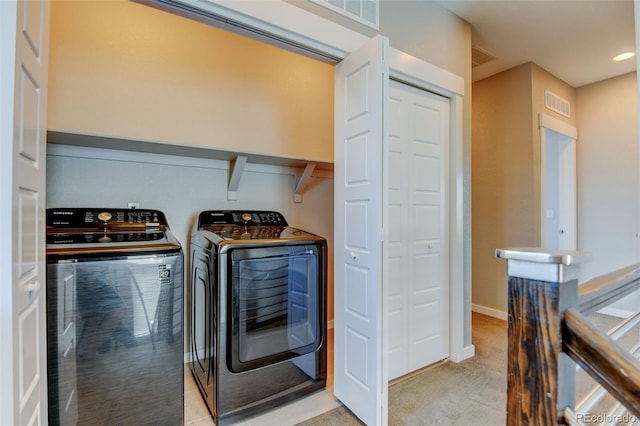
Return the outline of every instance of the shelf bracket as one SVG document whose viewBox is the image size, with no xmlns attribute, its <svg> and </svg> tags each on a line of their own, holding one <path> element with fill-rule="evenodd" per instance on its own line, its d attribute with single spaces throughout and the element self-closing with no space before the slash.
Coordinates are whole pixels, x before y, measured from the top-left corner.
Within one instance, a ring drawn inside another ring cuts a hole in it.
<svg viewBox="0 0 640 426">
<path fill-rule="evenodd" d="M 315 168 L 317 164 L 313 163 L 307 163 L 302 173 L 299 177 L 296 184 L 294 192 L 294 202 L 298 203 L 302 202 L 302 195 L 306 187 L 309 182 Z"/>
<path fill-rule="evenodd" d="M 228 186 L 228 192 L 227 199 L 230 201 L 237 201 L 237 193 L 240 182 L 248 157 L 239 155 L 235 159 L 230 162 L 230 174 Z"/>
</svg>

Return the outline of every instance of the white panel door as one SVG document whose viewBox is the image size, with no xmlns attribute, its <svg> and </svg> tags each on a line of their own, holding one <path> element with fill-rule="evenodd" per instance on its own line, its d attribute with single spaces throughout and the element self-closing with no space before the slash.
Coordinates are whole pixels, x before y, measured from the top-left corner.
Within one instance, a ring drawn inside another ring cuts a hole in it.
<svg viewBox="0 0 640 426">
<path fill-rule="evenodd" d="M 409 279 L 409 272 L 407 264 L 408 229 L 407 220 L 407 197 L 406 184 L 408 177 L 407 158 L 405 144 L 406 131 L 409 121 L 405 110 L 405 99 L 393 89 L 395 82 L 390 82 L 389 111 L 388 192 L 388 227 L 387 250 L 386 254 L 388 270 L 388 281 L 386 285 L 386 312 L 389 332 L 387 349 L 388 373 L 390 380 L 406 374 L 407 370 L 408 337 L 407 316 L 407 305 L 408 301 L 407 286 Z"/>
<path fill-rule="evenodd" d="M 387 377 L 383 357 L 384 346 L 382 305 L 383 301 L 383 203 L 384 193 L 383 176 L 386 127 L 384 123 L 386 116 L 384 112 L 388 87 L 388 65 L 384 61 L 388 47 L 388 39 L 378 36 L 340 62 L 335 70 L 335 206 L 334 231 L 335 244 L 334 311 L 335 328 L 334 393 L 355 414 L 368 425 L 383 425 L 387 423 Z"/>
<path fill-rule="evenodd" d="M 541 243 L 543 247 L 556 249 L 577 250 L 577 216 L 576 207 L 577 203 L 576 150 L 576 139 L 572 136 L 566 135 L 545 127 L 541 127 L 541 139 L 544 158 L 542 183 L 543 203 L 542 207 L 544 214 Z"/>
<path fill-rule="evenodd" d="M 45 221 L 45 186 L 46 108 L 49 19 L 49 2 L 42 0 L 16 1 L 0 1 L 0 50 L 2 54 L 0 61 L 0 236 L 0 340 L 3 346 L 0 356 L 0 424 L 23 425 L 47 424 L 46 372 Z"/>
<path fill-rule="evenodd" d="M 390 333 L 388 350 L 389 360 L 389 378 L 393 379 L 448 357 L 449 353 L 449 185 L 448 181 L 450 110 L 449 99 L 403 84 L 393 81 L 390 85 L 389 214 L 388 260 L 389 274 L 387 311 Z"/>
</svg>

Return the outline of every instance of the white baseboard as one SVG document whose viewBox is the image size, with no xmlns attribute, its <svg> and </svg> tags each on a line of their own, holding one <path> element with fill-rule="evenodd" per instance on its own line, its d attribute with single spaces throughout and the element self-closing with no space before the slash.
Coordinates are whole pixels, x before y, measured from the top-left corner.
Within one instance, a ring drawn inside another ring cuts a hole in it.
<svg viewBox="0 0 640 426">
<path fill-rule="evenodd" d="M 466 359 L 471 358 L 475 356 L 475 345 L 472 344 L 467 346 L 463 349 L 463 359 Z"/>
<path fill-rule="evenodd" d="M 472 304 L 472 311 L 475 312 L 496 318 L 507 321 L 508 316 L 506 312 L 487 307 L 480 305 Z"/>
</svg>

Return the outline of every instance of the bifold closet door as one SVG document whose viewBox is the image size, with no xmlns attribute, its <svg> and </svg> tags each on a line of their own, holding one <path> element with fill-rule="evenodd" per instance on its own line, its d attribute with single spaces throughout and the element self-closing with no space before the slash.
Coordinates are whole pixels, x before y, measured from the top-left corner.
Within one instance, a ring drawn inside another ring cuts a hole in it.
<svg viewBox="0 0 640 426">
<path fill-rule="evenodd" d="M 387 305 L 390 332 L 388 344 L 389 379 L 396 378 L 449 356 L 449 167 L 449 136 L 450 130 L 449 99 L 391 80 L 389 109 L 390 114 L 389 157 L 389 235 Z"/>
</svg>

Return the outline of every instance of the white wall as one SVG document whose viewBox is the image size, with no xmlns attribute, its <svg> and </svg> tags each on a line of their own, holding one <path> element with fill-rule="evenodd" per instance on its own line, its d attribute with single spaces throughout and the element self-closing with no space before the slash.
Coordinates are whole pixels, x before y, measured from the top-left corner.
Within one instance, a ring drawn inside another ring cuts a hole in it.
<svg viewBox="0 0 640 426">
<path fill-rule="evenodd" d="M 304 194 L 302 203 L 293 203 L 293 190 L 295 182 L 294 169 L 279 166 L 247 164 L 238 191 L 238 201 L 227 201 L 228 162 L 215 160 L 60 145 L 49 145 L 47 159 L 47 207 L 85 207 L 126 208 L 128 202 L 139 202 L 141 208 L 159 209 L 165 213 L 171 229 L 183 246 L 186 255 L 193 225 L 200 211 L 210 209 L 256 209 L 280 211 L 291 225 L 325 237 L 329 244 L 328 269 L 329 302 L 333 299 L 333 174 L 320 171 L 315 173 Z M 329 303 L 329 319 L 333 319 L 333 304 Z M 185 258 L 185 271 L 188 271 L 188 257 Z"/>
<path fill-rule="evenodd" d="M 639 240 L 635 235 L 639 230 L 639 166 L 637 89 L 636 72 L 621 76 L 582 87 L 577 89 L 578 138 L 577 147 L 578 209 L 578 248 L 591 253 L 594 260 L 581 266 L 581 282 L 639 261 Z M 640 297 L 615 306 L 623 308 L 627 305 L 635 311 L 640 303 Z"/>
<path fill-rule="evenodd" d="M 327 236 L 332 233 L 333 211 L 332 207 L 333 181 L 331 173 L 326 173 L 326 177 L 318 177 L 323 171 L 315 172 L 311 182 L 303 196 L 303 203 L 293 203 L 293 189 L 295 182 L 295 169 L 269 165 L 247 164 L 240 184 L 237 201 L 227 201 L 228 162 L 206 159 L 59 145 L 49 145 L 47 160 L 47 207 L 127 207 L 127 202 L 138 201 L 141 208 L 154 208 L 164 211 L 168 218 L 171 229 L 183 244 L 187 243 L 197 213 L 206 209 L 260 209 L 281 211 L 290 224 Z"/>
</svg>

